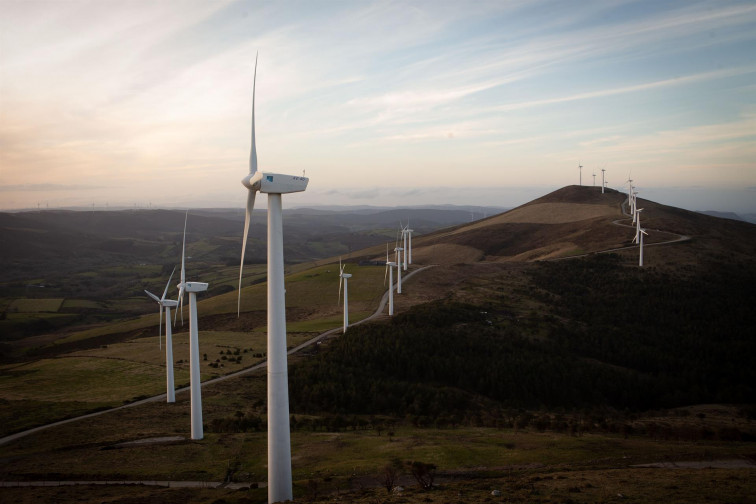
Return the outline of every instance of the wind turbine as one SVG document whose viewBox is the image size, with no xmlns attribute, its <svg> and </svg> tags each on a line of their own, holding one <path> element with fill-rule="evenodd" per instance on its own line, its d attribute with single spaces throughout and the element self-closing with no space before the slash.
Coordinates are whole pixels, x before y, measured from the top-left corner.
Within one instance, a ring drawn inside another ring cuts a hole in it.
<svg viewBox="0 0 756 504">
<path fill-rule="evenodd" d="M 158 302 L 160 315 L 160 322 L 159 345 L 162 350 L 162 336 L 163 310 L 165 310 L 166 319 L 166 348 L 165 352 L 166 366 L 166 402 L 171 403 L 175 403 L 175 394 L 172 347 L 172 335 L 170 319 L 171 311 L 171 307 L 176 307 L 179 301 L 166 299 L 166 295 L 175 270 L 175 266 L 167 283 L 162 297 L 160 298 L 145 289 L 145 291 L 151 298 Z"/>
<path fill-rule="evenodd" d="M 602 194 L 604 194 L 605 187 L 606 185 L 604 177 L 605 175 L 605 169 L 603 168 L 601 169 L 602 173 Z"/>
<path fill-rule="evenodd" d="M 344 298 L 343 330 L 343 333 L 345 333 L 349 325 L 348 314 L 348 279 L 353 276 L 344 272 L 345 265 L 342 266 L 341 260 L 340 258 L 339 265 L 339 302 L 340 304 L 342 282 L 343 282 Z"/>
<path fill-rule="evenodd" d="M 593 178 L 593 186 L 595 187 L 596 176 L 595 169 L 594 170 L 592 174 Z"/>
<path fill-rule="evenodd" d="M 309 178 L 258 171 L 255 136 L 255 96 L 257 56 L 253 84 L 251 147 L 249 166 L 249 174 L 241 181 L 248 191 L 239 279 L 238 312 L 240 310 L 241 282 L 248 231 L 257 191 L 268 194 L 267 227 L 267 311 L 268 333 L 267 338 L 268 360 L 267 370 L 268 430 L 268 501 L 272 503 L 293 500 L 290 438 L 286 330 L 282 216 L 282 194 L 305 191 Z"/>
<path fill-rule="evenodd" d="M 401 248 L 405 251 L 408 251 L 407 244 L 407 239 L 408 229 L 409 225 L 402 227 L 400 222 L 402 237 L 403 244 Z M 408 254 L 405 252 L 403 255 L 403 268 L 406 272 L 408 268 Z"/>
<path fill-rule="evenodd" d="M 579 177 L 580 184 L 578 185 L 582 186 L 582 166 L 579 161 L 579 172 L 580 179 Z"/>
<path fill-rule="evenodd" d="M 638 243 L 639 241 L 640 229 L 641 229 L 640 222 L 640 213 L 643 209 L 642 207 L 641 209 L 637 209 L 634 214 L 635 218 L 636 228 L 636 233 L 632 243 Z"/>
<path fill-rule="evenodd" d="M 393 269 L 397 264 L 394 262 L 390 262 L 389 257 L 388 245 L 387 243 L 386 254 L 386 268 L 384 276 L 384 287 L 386 283 L 386 276 L 388 273 L 389 285 L 389 306 L 388 311 L 389 316 L 393 316 L 394 311 L 393 294 Z"/>
<path fill-rule="evenodd" d="M 395 255 L 397 270 L 397 294 L 402 294 L 402 282 L 401 278 L 402 262 L 402 251 L 405 250 L 401 247 L 397 247 L 393 250 L 395 250 Z"/>
<path fill-rule="evenodd" d="M 195 440 L 203 439 L 202 405 L 201 394 L 201 383 L 199 353 L 197 308 L 196 293 L 206 291 L 209 283 L 199 282 L 190 282 L 185 280 L 185 254 L 186 226 L 188 218 L 188 210 L 185 219 L 180 279 L 179 287 L 179 304 L 183 305 L 183 297 L 185 292 L 189 292 L 190 319 L 189 323 L 190 357 L 190 384 L 191 418 L 191 438 Z"/>
<path fill-rule="evenodd" d="M 639 228 L 639 233 L 640 237 L 639 242 L 639 266 L 643 268 L 643 246 L 644 242 L 643 235 L 647 235 L 648 234 L 645 229 L 641 228 Z"/>
<path fill-rule="evenodd" d="M 408 237 L 408 244 L 407 249 L 408 261 L 406 261 L 410 264 L 412 264 L 412 244 L 411 240 L 412 238 L 412 234 L 414 231 L 413 229 L 409 228 L 409 219 L 408 222 L 406 229 L 406 233 Z"/>
</svg>

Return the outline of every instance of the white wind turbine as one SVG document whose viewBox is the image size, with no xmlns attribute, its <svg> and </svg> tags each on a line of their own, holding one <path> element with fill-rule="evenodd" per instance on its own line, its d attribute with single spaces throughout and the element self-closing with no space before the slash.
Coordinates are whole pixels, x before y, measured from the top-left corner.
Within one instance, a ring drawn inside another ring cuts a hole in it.
<svg viewBox="0 0 756 504">
<path fill-rule="evenodd" d="M 645 229 L 641 228 L 639 228 L 639 237 L 640 235 L 639 244 L 639 266 L 643 268 L 643 248 L 644 240 L 643 236 L 648 234 Z"/>
<path fill-rule="evenodd" d="M 352 275 L 344 272 L 345 265 L 342 266 L 341 260 L 340 258 L 339 265 L 339 304 L 341 297 L 341 288 L 343 282 L 344 300 L 343 329 L 343 333 L 345 333 L 349 325 L 348 312 L 348 279 L 352 277 Z"/>
<path fill-rule="evenodd" d="M 305 191 L 309 178 L 258 171 L 255 136 L 255 94 L 257 57 L 253 85 L 251 149 L 248 175 L 241 181 L 248 191 L 240 268 L 238 310 L 240 311 L 241 282 L 248 231 L 257 191 L 268 194 L 267 227 L 267 315 L 268 326 L 267 345 L 268 352 L 267 369 L 268 386 L 267 390 L 268 410 L 268 502 L 281 502 L 293 499 L 291 464 L 286 331 L 282 215 L 282 194 Z"/>
<path fill-rule="evenodd" d="M 390 262 L 389 257 L 388 245 L 387 243 L 386 254 L 386 268 L 384 276 L 384 287 L 386 283 L 386 276 L 388 273 L 389 287 L 389 316 L 393 316 L 394 311 L 393 292 L 393 267 L 398 265 L 394 262 Z"/>
<path fill-rule="evenodd" d="M 593 185 L 595 188 L 596 177 L 595 168 L 592 174 L 593 178 Z"/>
<path fill-rule="evenodd" d="M 579 185 L 582 186 L 582 166 L 579 161 Z"/>
<path fill-rule="evenodd" d="M 409 227 L 409 219 L 408 222 L 406 229 L 406 233 L 408 237 L 408 244 L 406 245 L 407 249 L 407 260 L 408 264 L 412 264 L 412 233 L 415 231 Z"/>
<path fill-rule="evenodd" d="M 605 169 L 603 168 L 601 169 L 602 173 L 602 194 L 604 194 L 605 186 L 606 188 L 605 177 Z"/>
<path fill-rule="evenodd" d="M 636 226 L 636 233 L 632 243 L 638 243 L 640 238 L 640 228 L 641 230 L 640 221 L 640 213 L 643 209 L 642 207 L 641 209 L 637 209 L 634 213 Z"/>
<path fill-rule="evenodd" d="M 403 268 L 406 272 L 408 268 L 408 255 L 406 251 L 408 250 L 407 245 L 407 238 L 409 225 L 402 227 L 400 222 L 401 233 L 403 244 L 401 249 L 405 251 L 403 255 Z"/>
<path fill-rule="evenodd" d="M 401 247 L 397 247 L 394 249 L 395 253 L 395 260 L 397 268 L 397 294 L 402 294 L 402 279 L 401 275 L 402 267 L 402 251 L 405 250 Z"/>
<path fill-rule="evenodd" d="M 175 270 L 175 266 L 167 283 L 162 297 L 160 298 L 145 289 L 145 292 L 159 304 L 160 322 L 159 344 L 162 349 L 162 337 L 163 311 L 165 311 L 166 341 L 165 360 L 166 358 L 166 401 L 169 403 L 175 403 L 175 394 L 172 346 L 172 334 L 170 317 L 171 313 L 171 308 L 178 306 L 178 301 L 174 300 L 166 299 L 167 292 Z"/>
<path fill-rule="evenodd" d="M 191 438 L 195 440 L 203 439 L 203 432 L 200 367 L 199 354 L 198 325 L 196 293 L 206 291 L 209 283 L 186 281 L 185 272 L 185 255 L 186 225 L 188 218 L 187 210 L 185 220 L 180 278 L 180 282 L 177 286 L 179 290 L 179 298 L 178 302 L 183 308 L 183 297 L 185 292 L 189 293 L 190 320 L 189 325 L 190 359 L 190 391 L 191 413 Z"/>
</svg>

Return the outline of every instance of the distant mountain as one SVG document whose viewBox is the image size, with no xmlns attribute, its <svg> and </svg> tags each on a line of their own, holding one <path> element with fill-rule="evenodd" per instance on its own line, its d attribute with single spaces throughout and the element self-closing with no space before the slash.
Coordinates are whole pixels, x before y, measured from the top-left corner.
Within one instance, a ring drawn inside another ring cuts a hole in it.
<svg viewBox="0 0 756 504">
<path fill-rule="evenodd" d="M 59 210 L 0 213 L 0 276 L 5 282 L 26 279 L 41 280 L 52 275 L 59 278 L 73 272 L 93 271 L 101 267 L 127 267 L 139 264 L 174 264 L 179 256 L 185 211 L 175 210 L 128 210 L 117 211 L 77 211 Z M 400 222 L 410 222 L 417 236 L 483 216 L 451 206 L 436 209 L 419 207 L 401 209 L 377 208 L 356 212 L 351 209 L 335 210 L 301 208 L 284 210 L 285 259 L 290 263 L 315 260 L 394 241 Z M 187 226 L 187 250 L 197 262 L 238 264 L 244 215 L 240 209 L 191 209 Z M 264 262 L 266 255 L 266 211 L 258 210 L 253 213 L 246 259 L 252 262 Z"/>
</svg>

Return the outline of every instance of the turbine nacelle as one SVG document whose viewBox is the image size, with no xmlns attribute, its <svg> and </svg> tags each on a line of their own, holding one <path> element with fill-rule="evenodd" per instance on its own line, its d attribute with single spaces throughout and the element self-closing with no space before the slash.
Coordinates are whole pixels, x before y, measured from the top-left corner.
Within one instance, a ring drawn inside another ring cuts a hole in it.
<svg viewBox="0 0 756 504">
<path fill-rule="evenodd" d="M 283 194 L 305 191 L 310 178 L 300 176 L 296 176 L 266 172 L 260 172 L 258 171 L 243 178 L 241 182 L 244 186 L 253 191 L 258 191 L 262 193 Z"/>
<path fill-rule="evenodd" d="M 266 172 L 258 172 L 250 174 L 243 178 L 241 182 L 248 189 L 254 191 L 258 191 L 262 193 L 282 194 L 306 191 L 309 178 L 300 176 L 296 176 Z"/>
<path fill-rule="evenodd" d="M 200 282 L 184 282 L 184 292 L 201 292 L 206 291 L 208 287 L 208 283 Z M 179 283 L 179 289 L 181 288 Z"/>
</svg>

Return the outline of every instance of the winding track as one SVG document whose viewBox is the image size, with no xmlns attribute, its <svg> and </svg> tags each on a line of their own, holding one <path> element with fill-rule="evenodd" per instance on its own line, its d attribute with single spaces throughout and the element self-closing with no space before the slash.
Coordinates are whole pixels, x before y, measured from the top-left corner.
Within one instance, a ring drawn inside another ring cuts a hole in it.
<svg viewBox="0 0 756 504">
<path fill-rule="evenodd" d="M 161 394 L 124 405 L 95 412 L 47 424 L 6 436 L 0 439 L 0 446 L 29 435 L 49 428 L 73 422 L 140 405 L 165 399 L 167 394 Z M 267 367 L 267 360 L 247 368 L 225 375 L 202 382 L 201 387 L 250 373 Z M 342 326 L 326 331 L 311 339 L 287 351 L 289 355 L 300 351 L 305 348 L 314 344 L 321 340 L 342 330 Z M 387 290 L 382 297 L 377 309 L 371 316 L 349 325 L 355 326 L 382 316 L 388 297 L 389 291 Z M 434 266 L 428 265 L 414 270 L 405 275 L 402 281 L 406 281 L 416 274 Z M 188 386 L 176 390 L 176 394 L 190 390 Z"/>
<path fill-rule="evenodd" d="M 582 254 L 565 257 L 547 259 L 547 261 L 555 261 L 566 260 L 589 256 L 597 254 L 611 253 L 613 252 L 632 249 L 637 249 L 640 245 L 631 245 L 629 246 L 620 247 Z M 648 247 L 672 244 L 691 240 L 691 236 L 686 235 L 682 235 L 668 231 L 648 228 L 647 230 L 677 235 L 678 238 L 670 240 L 648 244 L 649 243 L 644 243 L 644 248 Z M 629 213 L 626 211 L 625 206 L 628 200 L 624 200 L 620 205 L 621 213 L 627 217 L 612 221 L 612 224 L 623 227 L 634 229 L 634 226 L 630 224 L 625 224 L 622 222 L 631 218 Z"/>
</svg>

